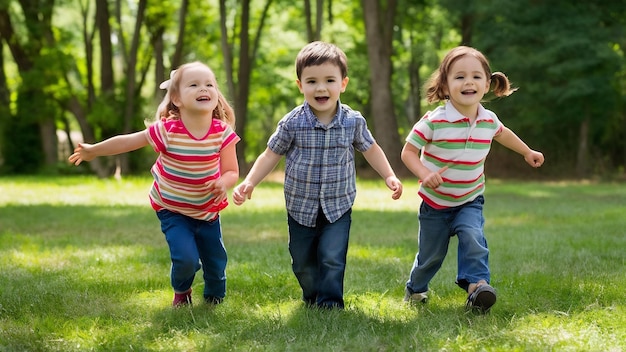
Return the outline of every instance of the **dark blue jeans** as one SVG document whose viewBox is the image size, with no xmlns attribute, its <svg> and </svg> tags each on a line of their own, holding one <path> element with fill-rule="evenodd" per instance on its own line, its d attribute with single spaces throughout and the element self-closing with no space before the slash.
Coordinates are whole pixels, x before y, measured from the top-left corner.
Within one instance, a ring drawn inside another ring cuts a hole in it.
<svg viewBox="0 0 626 352">
<path fill-rule="evenodd" d="M 292 269 L 302 289 L 304 301 L 310 305 L 316 305 L 322 308 L 344 308 L 343 287 L 349 236 L 351 224 L 351 208 L 339 219 L 333 223 L 328 222 L 320 208 L 315 228 L 301 225 L 290 216 L 288 216 L 289 237 L 289 249 L 292 261 Z"/>
<path fill-rule="evenodd" d="M 435 209 L 423 202 L 420 207 L 419 220 L 419 237 L 418 242 L 419 250 L 416 256 L 406 287 L 413 293 L 422 293 L 428 291 L 428 284 L 440 268 L 446 256 L 451 236 L 457 235 L 458 239 L 458 263 L 457 284 L 467 291 L 468 284 L 484 279 L 488 284 L 490 280 L 490 273 L 488 261 L 489 257 L 489 251 L 483 229 L 485 220 L 483 214 L 484 197 L 481 195 L 472 201 L 457 207 L 442 209 Z"/>
<path fill-rule="evenodd" d="M 219 217 L 212 221 L 205 221 L 191 218 L 187 216 L 167 210 L 161 210 L 156 213 L 161 222 L 161 228 L 169 247 L 171 259 L 171 284 L 175 292 L 184 292 L 191 288 L 196 272 L 202 268 L 204 281 L 204 298 L 214 297 L 220 299 L 225 297 L 226 287 L 226 279 L 225 270 L 227 262 L 227 255 L 222 238 L 220 221 Z"/>
</svg>

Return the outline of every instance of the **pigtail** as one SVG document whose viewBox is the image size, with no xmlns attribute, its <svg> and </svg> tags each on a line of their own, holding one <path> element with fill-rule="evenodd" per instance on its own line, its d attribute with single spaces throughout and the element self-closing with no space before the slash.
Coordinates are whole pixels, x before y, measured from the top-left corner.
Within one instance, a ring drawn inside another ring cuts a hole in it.
<svg viewBox="0 0 626 352">
<path fill-rule="evenodd" d="M 500 72 L 495 72 L 491 74 L 491 84 L 493 88 L 493 94 L 498 97 L 509 96 L 519 88 L 512 88 L 510 82 L 508 78 L 504 73 Z"/>
<path fill-rule="evenodd" d="M 442 74 L 440 68 L 432 74 L 424 85 L 424 89 L 426 98 L 426 101 L 430 104 L 436 103 L 440 101 L 443 101 L 448 99 L 443 90 L 446 84 L 444 81 L 446 78 Z"/>
</svg>

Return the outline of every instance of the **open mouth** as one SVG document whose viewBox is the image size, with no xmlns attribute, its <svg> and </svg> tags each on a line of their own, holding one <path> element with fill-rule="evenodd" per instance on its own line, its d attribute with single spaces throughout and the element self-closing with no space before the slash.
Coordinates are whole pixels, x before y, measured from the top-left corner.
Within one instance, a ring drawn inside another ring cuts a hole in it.
<svg viewBox="0 0 626 352">
<path fill-rule="evenodd" d="M 210 99 L 209 97 L 203 96 L 196 99 L 198 101 L 209 101 Z"/>
<path fill-rule="evenodd" d="M 328 101 L 329 99 L 329 97 L 315 97 L 315 100 L 320 103 L 324 103 Z"/>
</svg>

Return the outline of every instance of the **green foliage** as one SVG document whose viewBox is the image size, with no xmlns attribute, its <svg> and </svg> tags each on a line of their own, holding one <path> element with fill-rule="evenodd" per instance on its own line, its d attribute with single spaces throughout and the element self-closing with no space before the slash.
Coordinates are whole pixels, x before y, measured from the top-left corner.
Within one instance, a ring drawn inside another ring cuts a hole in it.
<svg viewBox="0 0 626 352">
<path fill-rule="evenodd" d="M 487 187 L 485 211 L 493 283 L 499 299 L 489 315 L 474 315 L 464 311 L 465 293 L 456 287 L 456 241 L 453 237 L 445 263 L 431 283 L 430 301 L 426 305 L 410 306 L 403 303 L 403 288 L 417 249 L 416 182 L 406 180 L 403 198 L 393 202 L 382 180 L 358 181 L 359 194 L 355 204 L 345 283 L 345 311 L 320 311 L 302 307 L 299 288 L 290 266 L 282 185 L 267 181 L 256 188 L 253 199 L 239 207 L 232 205 L 222 212 L 222 228 L 229 255 L 227 297 L 223 304 L 212 308 L 201 302 L 202 282 L 200 271 L 193 286 L 194 308 L 172 309 L 169 279 L 170 262 L 166 243 L 146 197 L 151 181 L 149 177 L 99 180 L 94 177 L 7 177 L 0 179 L 0 266 L 0 351 L 103 351 L 126 350 L 155 351 L 466 351 L 470 350 L 505 351 L 618 351 L 626 349 L 626 311 L 623 299 L 626 214 L 626 188 L 621 184 L 546 183 L 510 183 L 491 180 Z"/>
<path fill-rule="evenodd" d="M 611 44 L 616 38 L 612 36 L 616 24 L 607 22 L 609 18 L 605 6 L 592 2 L 562 2 L 558 5 L 539 2 L 497 1 L 483 6 L 479 12 L 482 20 L 476 23 L 474 44 L 490 58 L 494 71 L 504 71 L 519 89 L 512 97 L 492 102 L 492 108 L 503 118 L 504 122 L 522 135 L 525 141 L 548 154 L 560 156 L 557 167 L 573 167 L 581 141 L 580 124 L 587 119 L 591 124 L 589 139 L 590 151 L 599 157 L 614 148 L 622 150 L 626 144 L 619 142 L 611 146 L 604 143 L 602 136 L 615 125 L 606 122 L 624 118 L 620 110 L 625 92 L 611 83 L 615 80 L 614 74 L 624 68 L 623 50 L 616 50 Z M 619 131 L 626 131 L 626 127 L 620 126 Z M 612 159 L 613 164 L 621 162 Z"/>
<path fill-rule="evenodd" d="M 626 18 L 626 1 L 549 2 L 500 0 L 467 2 L 462 5 L 450 0 L 400 0 L 394 24 L 392 92 L 401 139 L 415 121 L 429 108 L 417 92 L 448 49 L 461 43 L 464 29 L 471 34 L 471 44 L 487 54 L 494 69 L 505 72 L 520 90 L 509 98 L 492 100 L 486 104 L 527 142 L 550 157 L 544 168 L 552 175 L 569 176 L 577 162 L 582 121 L 590 121 L 588 147 L 593 169 L 598 174 L 619 172 L 625 166 L 626 134 L 626 61 L 624 57 Z M 183 44 L 183 62 L 199 60 L 208 64 L 215 72 L 222 91 L 234 102 L 227 84 L 237 84 L 239 40 L 234 36 L 241 28 L 240 2 L 227 0 L 227 33 L 233 44 L 235 82 L 228 82 L 222 50 L 218 1 L 189 1 L 183 43 L 178 43 L 180 2 L 169 0 L 148 4 L 141 29 L 138 71 L 135 77 L 126 77 L 126 67 L 137 7 L 134 2 L 110 2 L 115 86 L 113 96 L 100 94 L 99 37 L 95 20 L 95 2 L 81 0 L 43 1 L 23 12 L 23 2 L 8 0 L 1 2 L 0 11 L 6 9 L 15 30 L 15 38 L 3 38 L 5 43 L 20 43 L 32 62 L 31 72 L 8 72 L 9 77 L 19 76 L 20 87 L 10 84 L 13 97 L 33 87 L 45 93 L 35 104 L 26 97 L 12 99 L 14 103 L 45 105 L 47 113 L 36 118 L 54 118 L 62 126 L 62 118 L 71 118 L 71 126 L 79 126 L 67 109 L 69 98 L 77 98 L 98 138 L 120 133 L 126 105 L 126 79 L 134 79 L 137 84 L 134 127 L 142 127 L 144 118 L 152 116 L 156 107 L 154 88 L 163 78 L 147 73 L 155 67 L 153 39 L 163 34 L 165 72 L 169 71 L 176 44 Z M 273 0 L 252 69 L 245 137 L 248 161 L 259 154 L 278 119 L 303 100 L 294 83 L 293 59 L 306 40 L 303 2 Z M 337 43 L 348 54 L 350 83 L 341 100 L 370 119 L 370 77 L 361 0 L 325 2 L 321 39 Z M 253 36 L 258 28 L 264 1 L 251 1 L 249 35 Z M 42 34 L 45 14 L 53 13 L 51 30 L 53 41 Z M 7 171 L 21 161 L 1 148 Z M 39 138 L 37 128 L 21 128 L 29 141 Z M 37 163 L 42 162 L 41 151 L 23 151 Z M 84 42 L 84 35 L 95 30 L 90 50 Z M 8 49 L 5 54 L 6 69 L 15 70 Z M 89 95 L 87 73 L 92 75 L 95 97 Z M 3 140 L 10 150 L 17 148 L 13 140 Z M 93 53 L 94 67 L 87 67 L 87 59 Z M 113 8 L 120 5 L 120 25 Z M 12 139 L 7 120 L 4 135 Z M 36 143 L 21 148 L 38 148 Z"/>
</svg>

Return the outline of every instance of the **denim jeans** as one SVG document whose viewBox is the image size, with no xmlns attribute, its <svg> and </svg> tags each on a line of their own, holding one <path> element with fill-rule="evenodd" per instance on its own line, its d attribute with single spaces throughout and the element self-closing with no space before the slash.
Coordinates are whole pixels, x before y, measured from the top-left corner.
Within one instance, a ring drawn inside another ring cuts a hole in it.
<svg viewBox="0 0 626 352">
<path fill-rule="evenodd" d="M 204 298 L 224 298 L 226 290 L 226 279 L 225 270 L 227 262 L 227 255 L 222 238 L 220 221 L 219 217 L 212 221 L 205 221 L 191 218 L 187 216 L 167 210 L 159 210 L 157 215 L 161 222 L 161 228 L 169 247 L 171 259 L 171 284 L 175 292 L 184 292 L 191 288 L 196 272 L 202 268 L 204 281 Z"/>
<path fill-rule="evenodd" d="M 422 293 L 428 291 L 428 284 L 441 267 L 447 253 L 451 236 L 458 235 L 458 260 L 457 284 L 467 291 L 468 284 L 477 282 L 482 279 L 490 283 L 490 272 L 488 264 L 489 252 L 483 229 L 484 225 L 483 207 L 485 198 L 481 195 L 474 200 L 460 206 L 443 209 L 435 209 L 423 202 L 420 207 L 419 220 L 419 233 L 418 244 L 419 248 L 406 286 L 411 293 Z"/>
<path fill-rule="evenodd" d="M 288 216 L 289 237 L 289 250 L 292 261 L 292 269 L 302 289 L 303 299 L 308 305 L 317 306 L 323 308 L 344 308 L 343 287 L 349 236 L 351 224 L 351 208 L 334 223 L 329 223 L 320 208 L 315 228 L 301 225 L 290 216 Z"/>
</svg>

